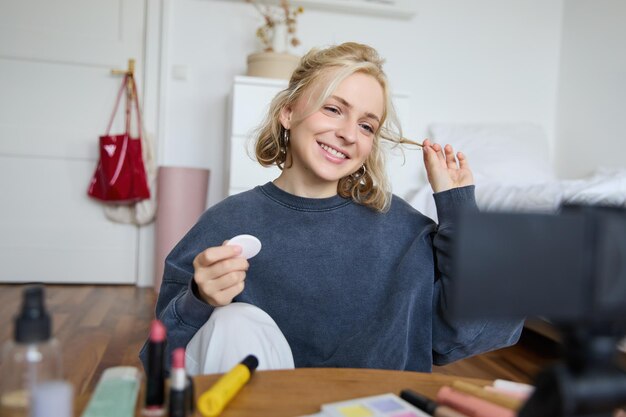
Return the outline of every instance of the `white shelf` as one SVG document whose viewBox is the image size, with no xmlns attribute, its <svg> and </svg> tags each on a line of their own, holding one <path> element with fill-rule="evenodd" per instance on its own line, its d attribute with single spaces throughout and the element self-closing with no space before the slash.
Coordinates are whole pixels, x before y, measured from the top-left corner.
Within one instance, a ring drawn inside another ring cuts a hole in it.
<svg viewBox="0 0 626 417">
<path fill-rule="evenodd" d="M 306 9 L 317 10 L 325 10 L 337 12 L 356 14 L 361 14 L 402 19 L 409 19 L 416 14 L 416 0 L 290 0 L 294 6 L 301 6 Z M 278 0 L 258 0 L 263 3 L 277 4 Z"/>
<path fill-rule="evenodd" d="M 366 0 L 292 0 L 294 5 L 300 5 L 306 8 L 334 11 L 348 13 L 356 13 L 397 18 L 408 19 L 415 15 L 416 11 L 415 6 L 415 0 L 397 0 L 389 2 Z"/>
</svg>

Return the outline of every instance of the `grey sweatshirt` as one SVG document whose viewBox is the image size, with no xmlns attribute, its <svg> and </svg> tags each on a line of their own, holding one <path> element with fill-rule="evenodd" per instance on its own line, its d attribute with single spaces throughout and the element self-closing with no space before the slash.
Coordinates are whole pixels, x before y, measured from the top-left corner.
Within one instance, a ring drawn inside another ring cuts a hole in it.
<svg viewBox="0 0 626 417">
<path fill-rule="evenodd" d="M 290 344 L 296 367 L 362 367 L 431 372 L 432 364 L 442 365 L 465 357 L 512 344 L 518 340 L 522 325 L 521 321 L 472 321 L 455 319 L 449 315 L 447 294 L 452 280 L 450 253 L 456 210 L 462 207 L 475 207 L 474 186 L 465 187 L 434 194 L 438 213 L 438 225 L 394 195 L 389 212 L 379 213 L 339 196 L 320 199 L 301 198 L 282 191 L 271 182 L 228 198 L 207 210 L 167 257 L 156 313 L 167 329 L 167 359 L 175 347 L 184 347 L 212 313 L 213 308 L 198 297 L 193 277 L 193 260 L 199 252 L 240 234 L 252 234 L 262 241 L 262 251 L 250 260 L 244 290 L 233 301 L 250 303 L 266 311 L 276 322 Z M 145 366 L 146 352 L 145 345 L 140 355 Z"/>
</svg>

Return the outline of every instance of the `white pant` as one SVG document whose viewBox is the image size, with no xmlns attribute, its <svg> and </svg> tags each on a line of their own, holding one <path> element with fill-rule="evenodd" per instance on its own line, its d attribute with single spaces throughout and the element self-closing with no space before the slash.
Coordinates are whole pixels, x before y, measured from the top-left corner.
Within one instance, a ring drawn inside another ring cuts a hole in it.
<svg viewBox="0 0 626 417">
<path fill-rule="evenodd" d="M 208 320 L 193 337 L 186 347 L 186 371 L 191 375 L 218 373 L 223 373 L 228 371 L 250 354 L 256 355 L 259 362 L 258 370 L 279 369 L 294 369 L 293 355 L 287 341 L 275 322 L 266 312 L 250 304 L 236 302 L 223 307 L 216 308 Z"/>
</svg>

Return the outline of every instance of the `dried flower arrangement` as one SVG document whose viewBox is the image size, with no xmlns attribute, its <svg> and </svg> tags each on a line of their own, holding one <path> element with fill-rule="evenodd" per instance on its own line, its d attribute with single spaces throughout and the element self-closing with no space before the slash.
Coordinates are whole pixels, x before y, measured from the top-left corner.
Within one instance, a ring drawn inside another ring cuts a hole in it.
<svg viewBox="0 0 626 417">
<path fill-rule="evenodd" d="M 252 3 L 264 19 L 264 24 L 257 29 L 256 35 L 262 43 L 264 52 L 274 52 L 274 38 L 277 34 L 276 29 L 278 25 L 285 25 L 286 29 L 284 34 L 285 38 L 285 45 L 290 45 L 294 47 L 300 46 L 300 41 L 296 36 L 297 15 L 304 11 L 302 7 L 293 8 L 290 4 L 288 0 L 280 0 L 278 6 L 275 6 L 266 4 L 260 5 L 258 0 L 246 0 L 247 3 Z"/>
</svg>

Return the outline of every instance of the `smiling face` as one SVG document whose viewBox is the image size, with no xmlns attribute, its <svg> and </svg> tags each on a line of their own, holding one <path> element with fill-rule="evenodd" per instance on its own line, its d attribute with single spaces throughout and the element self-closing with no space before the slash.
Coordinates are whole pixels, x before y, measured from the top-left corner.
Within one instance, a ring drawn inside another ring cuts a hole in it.
<svg viewBox="0 0 626 417">
<path fill-rule="evenodd" d="M 307 102 L 314 102 L 320 92 L 313 89 L 305 94 L 291 107 L 286 107 L 281 111 L 280 120 L 284 128 L 291 130 L 288 152 L 291 165 L 287 164 L 275 184 L 286 191 L 296 195 L 307 197 L 327 197 L 337 194 L 337 185 L 340 179 L 359 171 L 370 153 L 384 110 L 384 94 L 380 83 L 373 77 L 364 73 L 357 72 L 344 79 L 325 101 L 320 108 L 313 112 L 305 106 Z"/>
</svg>

